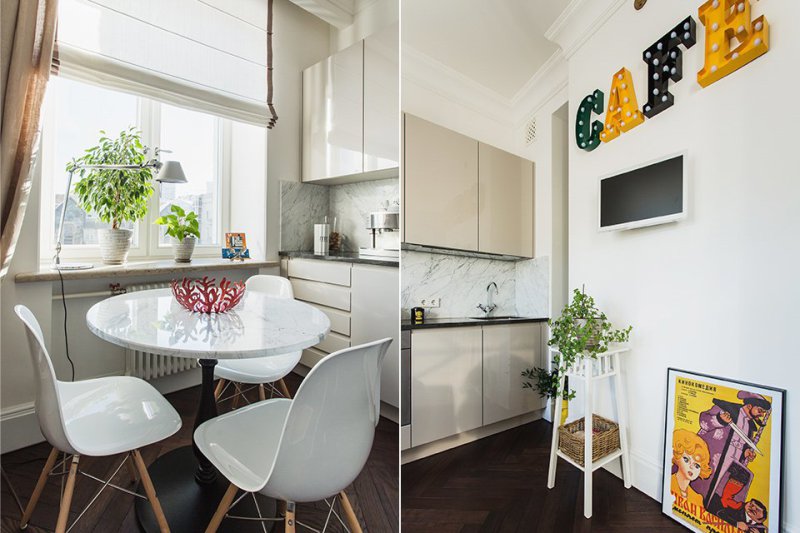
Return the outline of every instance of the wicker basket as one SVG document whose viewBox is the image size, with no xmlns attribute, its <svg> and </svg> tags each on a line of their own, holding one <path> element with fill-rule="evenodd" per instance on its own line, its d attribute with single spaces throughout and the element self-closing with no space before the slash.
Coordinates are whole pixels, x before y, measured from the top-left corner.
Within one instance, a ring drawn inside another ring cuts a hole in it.
<svg viewBox="0 0 800 533">
<path fill-rule="evenodd" d="M 600 416 L 593 414 L 592 462 L 596 461 L 620 448 L 619 427 L 617 423 Z M 558 428 L 559 434 L 559 449 L 578 464 L 584 466 L 584 417 Z"/>
</svg>

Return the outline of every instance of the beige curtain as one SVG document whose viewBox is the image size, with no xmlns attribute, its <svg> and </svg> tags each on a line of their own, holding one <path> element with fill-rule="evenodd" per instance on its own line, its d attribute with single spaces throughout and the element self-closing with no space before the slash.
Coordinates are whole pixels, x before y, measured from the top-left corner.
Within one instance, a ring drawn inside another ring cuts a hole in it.
<svg viewBox="0 0 800 533">
<path fill-rule="evenodd" d="M 13 255 L 31 188 L 31 169 L 35 161 L 38 144 L 41 106 L 52 61 L 57 15 L 57 0 L 2 0 L 0 13 L 1 27 L 2 80 L 0 80 L 0 96 L 2 103 L 2 124 L 0 128 L 0 236 L 0 279 L 4 278 Z"/>
</svg>

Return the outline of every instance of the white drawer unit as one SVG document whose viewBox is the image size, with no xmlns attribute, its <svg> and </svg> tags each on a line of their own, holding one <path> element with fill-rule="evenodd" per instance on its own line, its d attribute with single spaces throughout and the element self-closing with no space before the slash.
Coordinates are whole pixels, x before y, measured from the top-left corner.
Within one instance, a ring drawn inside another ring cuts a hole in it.
<svg viewBox="0 0 800 533">
<path fill-rule="evenodd" d="M 311 305 L 324 313 L 329 319 L 331 323 L 331 331 L 347 336 L 351 336 L 351 315 L 346 312 L 316 304 Z"/>
<path fill-rule="evenodd" d="M 315 346 L 318 349 L 327 353 L 332 353 L 347 348 L 351 346 L 350 338 L 336 333 L 330 332 L 320 343 Z"/>
<path fill-rule="evenodd" d="M 351 307 L 351 292 L 349 288 L 330 284 L 293 278 L 291 278 L 295 298 L 304 301 L 346 311 L 350 311 Z M 291 270 L 291 261 L 290 263 L 290 272 Z"/>
<path fill-rule="evenodd" d="M 351 263 L 347 263 L 330 261 L 296 258 L 292 258 L 288 263 L 288 278 L 296 278 L 350 287 L 351 283 Z"/>
<path fill-rule="evenodd" d="M 311 348 L 303 349 L 301 358 L 300 363 L 309 368 L 313 367 L 321 360 L 329 354 L 313 347 Z"/>
</svg>

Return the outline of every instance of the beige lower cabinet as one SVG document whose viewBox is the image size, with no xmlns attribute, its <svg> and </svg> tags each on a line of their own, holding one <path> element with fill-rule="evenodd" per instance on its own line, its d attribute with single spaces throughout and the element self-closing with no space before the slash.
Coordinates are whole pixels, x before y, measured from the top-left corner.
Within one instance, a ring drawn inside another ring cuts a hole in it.
<svg viewBox="0 0 800 533">
<path fill-rule="evenodd" d="M 482 336 L 481 327 L 467 327 L 463 328 L 426 329 L 414 330 L 412 337 L 411 400 L 412 418 L 411 446 L 419 446 L 445 437 L 477 428 L 482 425 L 482 375 L 481 371 L 482 347 Z"/>
<path fill-rule="evenodd" d="M 495 325 L 483 328 L 483 424 L 487 425 L 524 414 L 545 407 L 545 402 L 536 392 L 522 388 L 521 373 L 524 369 L 544 365 L 542 349 L 542 327 L 540 323 L 525 323 L 509 325 Z"/>
<path fill-rule="evenodd" d="M 478 251 L 487 253 L 509 255 L 524 257 L 533 257 L 534 169 L 532 162 L 484 143 L 479 143 L 479 226 Z"/>
</svg>

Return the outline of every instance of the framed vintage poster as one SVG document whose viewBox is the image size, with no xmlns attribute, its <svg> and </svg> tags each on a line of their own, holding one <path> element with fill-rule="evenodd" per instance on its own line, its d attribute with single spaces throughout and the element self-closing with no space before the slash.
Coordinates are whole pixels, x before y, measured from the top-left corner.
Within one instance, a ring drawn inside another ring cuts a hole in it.
<svg viewBox="0 0 800 533">
<path fill-rule="evenodd" d="M 764 532 L 781 530 L 782 497 L 781 488 L 783 449 L 785 390 L 669 368 L 668 375 L 662 511 L 691 530 L 705 533 Z"/>
</svg>

